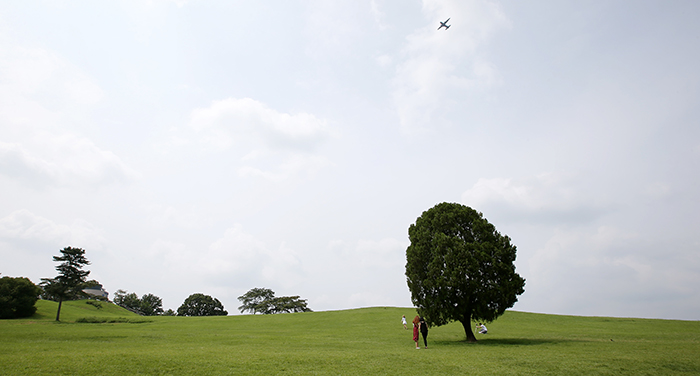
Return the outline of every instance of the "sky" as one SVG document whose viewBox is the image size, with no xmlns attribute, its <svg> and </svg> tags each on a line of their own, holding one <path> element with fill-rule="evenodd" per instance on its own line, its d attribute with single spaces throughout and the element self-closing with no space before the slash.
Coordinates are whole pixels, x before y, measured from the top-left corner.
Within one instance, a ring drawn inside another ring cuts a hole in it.
<svg viewBox="0 0 700 376">
<path fill-rule="evenodd" d="M 57 275 L 52 257 L 68 246 L 85 248 L 91 274 L 112 296 L 116 290 L 161 296 L 164 308 L 176 310 L 191 293 L 203 293 L 218 298 L 230 314 L 239 314 L 237 297 L 254 287 L 270 288 L 279 296 L 300 295 L 316 311 L 375 306 L 413 307 L 405 276 L 408 229 L 424 211 L 443 201 L 461 203 L 479 211 L 518 247 L 516 269 L 527 283 L 513 310 L 559 314 L 700 320 L 700 69 L 700 3 L 692 1 L 516 1 L 457 0 L 219 1 L 181 0 L 122 1 L 0 0 L 0 274 L 27 277 L 36 283 Z M 451 28 L 436 30 L 447 17 Z"/>
</svg>

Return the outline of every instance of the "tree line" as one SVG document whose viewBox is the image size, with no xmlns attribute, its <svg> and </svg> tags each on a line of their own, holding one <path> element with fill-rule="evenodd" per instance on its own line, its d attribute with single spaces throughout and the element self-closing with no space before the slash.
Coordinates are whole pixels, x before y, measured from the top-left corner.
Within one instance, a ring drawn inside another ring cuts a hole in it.
<svg viewBox="0 0 700 376">
<path fill-rule="evenodd" d="M 58 275 L 54 278 L 43 278 L 38 287 L 27 278 L 0 277 L 0 319 L 22 318 L 32 316 L 36 311 L 35 303 L 40 298 L 58 302 L 56 321 L 60 321 L 60 314 L 63 301 L 83 299 L 109 300 L 107 298 L 87 294 L 84 289 L 101 284 L 94 280 L 86 280 L 91 271 L 82 269 L 90 263 L 85 256 L 85 250 L 79 248 L 67 247 L 59 251 L 61 255 L 53 257 L 53 261 L 61 263 L 56 268 Z M 151 293 L 145 294 L 140 297 L 135 293 L 120 289 L 115 292 L 113 303 L 139 315 L 148 316 L 162 315 L 171 316 L 214 316 L 229 315 L 222 303 L 217 299 L 201 293 L 190 294 L 176 311 L 163 309 L 161 298 Z M 276 297 L 271 289 L 254 288 L 238 299 L 245 300 L 240 312 L 269 314 L 299 312 L 310 312 L 306 301 L 298 296 Z"/>
</svg>

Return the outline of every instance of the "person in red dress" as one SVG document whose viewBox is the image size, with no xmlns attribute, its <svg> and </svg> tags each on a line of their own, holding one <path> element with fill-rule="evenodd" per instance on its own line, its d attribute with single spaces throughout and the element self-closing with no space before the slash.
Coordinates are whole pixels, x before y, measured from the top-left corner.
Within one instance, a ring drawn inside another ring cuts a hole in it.
<svg viewBox="0 0 700 376">
<path fill-rule="evenodd" d="M 415 317 L 412 322 L 413 324 L 413 339 L 415 343 L 416 347 L 416 349 L 420 349 L 419 342 L 418 344 L 419 338 L 420 318 L 419 316 L 415 316 Z"/>
</svg>

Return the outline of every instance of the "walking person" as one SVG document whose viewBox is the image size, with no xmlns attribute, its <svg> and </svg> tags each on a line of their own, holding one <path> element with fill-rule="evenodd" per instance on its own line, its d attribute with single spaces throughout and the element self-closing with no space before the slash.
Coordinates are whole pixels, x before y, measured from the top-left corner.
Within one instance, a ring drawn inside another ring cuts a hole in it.
<svg viewBox="0 0 700 376">
<path fill-rule="evenodd" d="M 419 341 L 419 334 L 420 320 L 419 316 L 415 316 L 415 317 L 412 322 L 413 324 L 413 341 L 415 342 L 416 348 L 416 349 L 420 349 L 418 341 Z"/>
<path fill-rule="evenodd" d="M 404 327 L 404 329 L 407 329 L 407 322 L 404 314 L 402 317 L 402 323 Z"/>
<path fill-rule="evenodd" d="M 423 317 L 420 317 L 419 321 L 420 325 L 420 331 L 422 335 L 425 347 L 427 350 L 428 344 L 427 346 L 428 326 Z"/>
</svg>

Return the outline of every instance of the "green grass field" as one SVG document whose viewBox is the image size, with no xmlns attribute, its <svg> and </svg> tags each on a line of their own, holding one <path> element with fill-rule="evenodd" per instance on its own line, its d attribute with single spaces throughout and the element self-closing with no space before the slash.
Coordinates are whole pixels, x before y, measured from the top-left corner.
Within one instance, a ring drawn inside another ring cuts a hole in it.
<svg viewBox="0 0 700 376">
<path fill-rule="evenodd" d="M 489 335 L 476 335 L 480 341 L 475 344 L 465 342 L 461 324 L 457 323 L 430 329 L 428 349 L 415 350 L 410 330 L 404 330 L 400 322 L 401 315 L 412 318 L 416 311 L 409 308 L 370 308 L 350 310 L 259 316 L 199 317 L 141 317 L 107 303 L 100 309 L 79 301 L 64 303 L 60 323 L 54 322 L 56 302 L 38 301 L 38 313 L 32 319 L 0 320 L 0 375 L 236 375 L 245 374 L 424 375 L 465 374 L 488 375 L 559 375 L 564 374 L 629 375 L 700 374 L 700 322 L 662 320 L 579 317 L 509 312 L 489 325 Z M 81 323 L 75 321 L 99 321 L 104 323 Z"/>
</svg>

